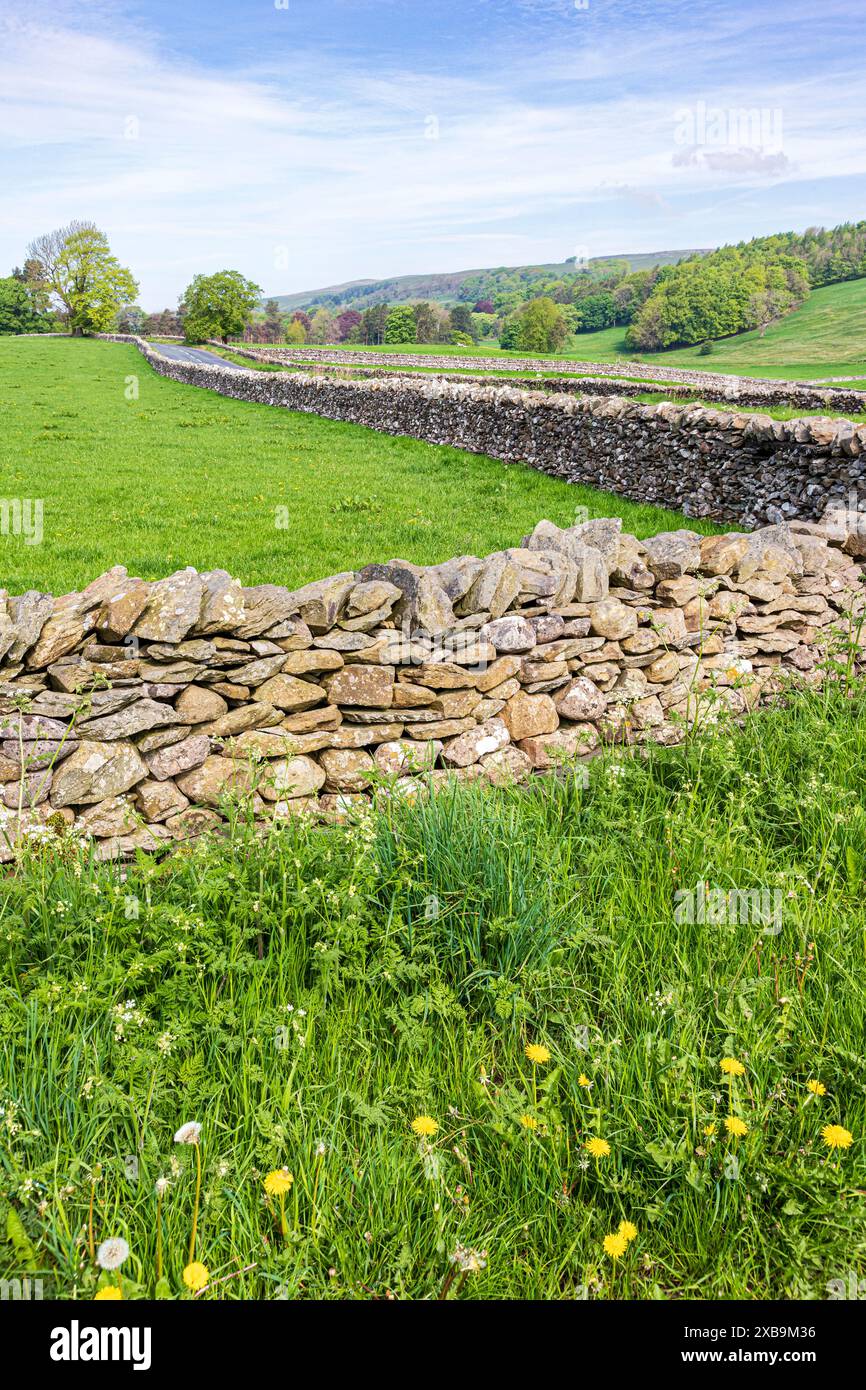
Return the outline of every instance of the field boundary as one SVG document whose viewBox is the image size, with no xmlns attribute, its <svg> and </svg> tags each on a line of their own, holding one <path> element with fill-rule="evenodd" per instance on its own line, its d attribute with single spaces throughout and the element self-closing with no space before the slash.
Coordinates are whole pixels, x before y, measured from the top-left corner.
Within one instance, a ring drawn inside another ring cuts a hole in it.
<svg viewBox="0 0 866 1390">
<path fill-rule="evenodd" d="M 314 414 L 534 467 L 554 477 L 695 516 L 752 527 L 793 518 L 817 519 L 831 501 L 866 502 L 866 426 L 830 417 L 800 417 L 788 420 L 670 402 L 644 404 L 621 397 L 573 396 L 405 377 L 359 381 L 297 373 L 265 373 L 169 360 L 139 337 L 102 334 L 106 340 L 134 344 L 158 374 L 235 398 Z"/>
<path fill-rule="evenodd" d="M 190 567 L 149 583 L 116 566 L 80 591 L 57 598 L 33 591 L 0 602 L 0 861 L 13 860 L 27 842 L 68 833 L 94 841 L 100 858 L 120 857 L 225 828 L 238 798 L 261 825 L 298 814 L 338 819 L 376 795 L 425 796 L 452 779 L 500 785 L 579 763 L 606 744 L 676 744 L 692 732 L 743 715 L 797 682 L 820 686 L 828 670 L 849 674 L 860 666 L 866 518 L 838 509 L 824 520 L 709 537 L 683 530 L 637 541 L 616 517 L 591 520 L 563 529 L 544 519 L 517 546 L 479 558 L 466 555 L 426 568 L 396 560 L 335 574 L 292 591 L 275 583 L 246 588 L 224 570 L 199 573 Z"/>
</svg>

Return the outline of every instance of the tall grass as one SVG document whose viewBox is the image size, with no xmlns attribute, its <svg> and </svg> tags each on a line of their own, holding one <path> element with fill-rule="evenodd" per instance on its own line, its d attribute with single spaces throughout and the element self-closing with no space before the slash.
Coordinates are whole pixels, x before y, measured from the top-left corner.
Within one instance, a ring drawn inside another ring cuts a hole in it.
<svg viewBox="0 0 866 1390">
<path fill-rule="evenodd" d="M 94 1241 L 120 1234 L 132 1248 L 122 1276 L 127 1297 L 156 1292 L 157 1178 L 170 1179 L 162 1201 L 163 1296 L 183 1297 L 196 1184 L 192 1149 L 172 1142 L 182 1121 L 200 1120 L 204 1184 L 196 1252 L 211 1274 L 203 1298 L 454 1298 L 814 1298 L 864 1264 L 864 1031 L 866 695 L 832 689 L 750 718 L 741 731 L 666 750 L 596 759 L 587 785 L 569 773 L 518 789 L 464 788 L 407 806 L 401 797 L 345 828 L 293 824 L 261 841 L 239 815 L 230 836 L 127 867 L 101 865 L 63 845 L 34 855 L 0 886 L 0 1061 L 3 1221 L 11 1216 L 0 1275 L 42 1277 L 46 1296 L 92 1298 L 99 1277 L 88 1252 L 88 1216 L 92 1195 Z M 778 889 L 783 906 L 779 933 L 759 922 L 678 921 L 676 893 L 702 882 L 723 890 Z M 284 1207 L 263 1192 L 263 1176 L 286 1165 L 296 1179 Z M 639 1233 L 615 1263 L 601 1245 L 625 1218 Z M 848 1128 L 854 1144 L 834 1153 L 820 1139 L 828 1122 Z M 436 1134 L 418 1138 L 409 1125 L 420 1114 L 437 1122 Z M 593 1158 L 584 1146 L 593 1135 L 609 1143 L 610 1155 Z M 531 1065 L 526 1043 L 546 1045 L 550 1062 Z M 744 1076 L 725 1078 L 721 1058 L 741 1060 Z M 731 1113 L 748 1127 L 741 1139 L 724 1131 Z"/>
</svg>

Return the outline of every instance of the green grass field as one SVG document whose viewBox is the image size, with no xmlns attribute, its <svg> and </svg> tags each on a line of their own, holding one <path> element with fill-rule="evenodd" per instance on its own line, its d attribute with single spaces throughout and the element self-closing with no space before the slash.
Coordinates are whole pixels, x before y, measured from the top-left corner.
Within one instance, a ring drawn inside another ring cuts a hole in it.
<svg viewBox="0 0 866 1390">
<path fill-rule="evenodd" d="M 866 983 L 866 698 L 836 689 L 748 719 L 743 731 L 621 762 L 611 752 L 593 763 L 590 778 L 540 779 L 528 790 L 462 790 L 372 816 L 350 829 L 327 832 L 295 824 L 262 843 L 238 824 L 231 838 L 118 870 L 43 850 L 0 882 L 0 1103 L 2 1187 L 0 1277 L 41 1277 L 45 1297 L 92 1298 L 98 1281 L 90 1249 L 112 1235 L 130 1243 L 122 1273 L 126 1297 L 183 1296 L 195 1204 L 195 1148 L 172 1140 L 182 1123 L 201 1123 L 202 1197 L 194 1254 L 211 1272 L 207 1299 L 827 1299 L 830 1280 L 862 1279 L 866 1261 L 864 987 Z M 676 895 L 698 885 L 779 894 L 764 921 L 738 912 L 690 922 Z M 283 1206 L 262 1188 L 265 1175 L 286 1166 L 295 1179 Z M 626 1220 L 637 1229 L 623 1256 L 613 1261 L 602 1242 Z M 853 1144 L 833 1151 L 821 1138 L 827 1124 L 848 1130 Z M 479 1251 L 486 1267 L 455 1274 L 454 1254 L 472 1266 Z M 548 1049 L 536 1066 L 526 1056 L 527 1044 Z M 735 1058 L 743 1074 L 727 1077 L 721 1059 Z M 410 1125 L 429 1116 L 426 1138 Z M 168 1181 L 159 1210 L 155 1182 Z"/>
<path fill-rule="evenodd" d="M 205 1299 L 818 1300 L 866 1274 L 864 985 L 866 981 L 866 692 L 840 685 L 747 717 L 743 726 L 634 758 L 609 747 L 588 769 L 507 789 L 460 788 L 409 804 L 396 797 L 350 826 L 323 829 L 294 822 L 261 839 L 239 805 L 230 835 L 125 866 L 98 864 L 74 845 L 33 846 L 0 880 L 0 1279 L 40 1278 L 45 1298 L 86 1299 L 122 1278 L 125 1298 L 193 1298 L 182 1277 L 191 1254 L 208 1268 Z M 186 563 L 227 566 L 245 579 L 295 582 L 396 552 L 423 561 L 514 542 L 542 514 L 567 524 L 577 503 L 619 512 L 642 534 L 683 519 L 556 483 L 534 471 L 207 393 L 157 377 L 134 349 L 105 343 L 0 339 L 3 494 L 45 497 L 44 544 L 1 537 L 7 588 L 79 586 L 112 562 L 154 576 Z M 110 1236 L 131 1248 L 120 1274 L 98 1271 L 92 1252 Z M 719 893 L 771 894 L 770 920 L 735 904 L 718 913 Z M 716 891 L 710 915 L 683 912 L 683 897 L 703 883 Z M 286 1168 L 294 1177 L 284 1200 L 265 1191 L 265 1177 Z M 636 1233 L 616 1260 L 603 1247 L 625 1221 Z M 201 1123 L 200 1147 L 173 1140 L 188 1121 Z M 273 508 L 286 503 L 297 524 L 275 532 Z M 821 1133 L 841 1125 L 851 1145 L 831 1150 Z"/>
<path fill-rule="evenodd" d="M 0 338 L 0 496 L 44 498 L 44 542 L 28 546 L 20 536 L 1 535 L 2 582 L 11 593 L 34 587 L 60 593 L 82 585 L 113 564 L 123 562 L 132 573 L 155 579 L 183 566 L 227 568 L 247 584 L 270 581 L 294 585 L 338 571 L 398 556 L 420 563 L 434 563 L 461 553 L 483 554 L 518 542 L 542 516 L 569 526 L 581 504 L 593 515 L 621 514 L 627 529 L 642 535 L 684 524 L 683 516 L 553 480 L 532 469 L 298 413 L 236 401 L 156 376 L 135 348 L 94 340 Z M 288 507 L 289 529 L 276 529 L 279 507 Z M 715 530 L 710 523 L 688 522 L 697 529 Z M 125 398 L 137 381 L 138 399 Z"/>
<path fill-rule="evenodd" d="M 802 307 L 768 328 L 763 335 L 757 331 L 718 341 L 710 355 L 701 356 L 697 347 L 634 355 L 625 348 L 625 328 L 619 327 L 577 336 L 573 350 L 556 355 L 532 354 L 549 357 L 551 361 L 624 362 L 639 360 L 661 366 L 687 367 L 703 371 L 778 378 L 805 379 L 855 375 L 866 378 L 866 277 L 813 291 Z M 504 360 L 529 354 L 505 351 L 484 344 L 473 348 L 432 345 L 390 344 L 377 348 L 346 344 L 333 346 L 376 352 L 401 352 L 461 356 L 473 355 Z"/>
</svg>

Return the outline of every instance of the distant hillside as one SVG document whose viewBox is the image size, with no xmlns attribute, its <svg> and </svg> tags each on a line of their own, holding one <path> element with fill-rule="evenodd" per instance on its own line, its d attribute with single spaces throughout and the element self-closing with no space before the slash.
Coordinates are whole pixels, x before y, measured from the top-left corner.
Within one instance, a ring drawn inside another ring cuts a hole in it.
<svg viewBox="0 0 866 1390">
<path fill-rule="evenodd" d="M 576 274 L 574 258 L 563 262 L 512 267 L 505 266 L 449 272 L 407 275 L 377 280 L 359 280 L 292 294 L 272 295 L 283 312 L 318 306 L 365 309 L 381 303 L 398 304 L 425 300 L 449 304 L 471 302 L 484 298 L 492 298 L 503 288 L 519 285 L 525 289 L 536 279 L 541 283 Z M 688 257 L 707 254 L 708 248 L 700 248 L 641 253 L 628 253 L 615 256 L 590 258 L 586 270 L 591 277 L 598 278 L 617 270 L 626 271 L 648 270 L 658 266 L 674 264 Z"/>
</svg>

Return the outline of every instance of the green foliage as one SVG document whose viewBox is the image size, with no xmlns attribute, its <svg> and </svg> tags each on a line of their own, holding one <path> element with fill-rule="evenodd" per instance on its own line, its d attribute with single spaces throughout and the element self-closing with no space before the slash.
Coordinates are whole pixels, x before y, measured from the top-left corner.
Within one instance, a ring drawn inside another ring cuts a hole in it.
<svg viewBox="0 0 866 1390">
<path fill-rule="evenodd" d="M 41 289 L 59 301 L 71 332 L 75 335 L 112 331 L 119 311 L 125 305 L 134 303 L 139 288 L 131 272 L 121 265 L 111 252 L 107 237 L 91 222 L 74 222 L 65 227 L 39 237 L 30 245 L 28 263 L 34 267 L 34 279 Z"/>
<path fill-rule="evenodd" d="M 15 334 L 50 331 L 55 325 L 51 315 L 35 310 L 33 299 L 26 282 L 14 276 L 0 278 L 0 334 Z"/>
<path fill-rule="evenodd" d="M 196 1180 L 192 1147 L 172 1143 L 181 1122 L 200 1120 L 203 1185 L 197 1254 L 219 1280 L 205 1298 L 437 1299 L 443 1289 L 465 1299 L 818 1299 L 866 1259 L 864 1046 L 866 803 L 866 697 L 862 690 L 800 693 L 782 708 L 749 717 L 742 729 L 637 757 L 609 749 L 590 765 L 588 785 L 568 770 L 520 789 L 456 788 L 411 805 L 396 797 L 349 825 L 321 830 L 296 820 L 260 839 L 240 813 L 230 835 L 120 868 L 44 847 L 0 884 L 0 1098 L 8 1240 L 0 1245 L 0 1278 L 38 1273 L 48 1297 L 91 1299 L 99 1279 L 86 1250 L 91 1203 L 95 1241 L 122 1235 L 132 1251 L 122 1273 L 127 1297 L 182 1297 Z M 781 893 L 781 932 L 766 934 L 759 923 L 678 922 L 677 892 L 700 883 Z M 296 1178 L 284 1210 L 263 1195 L 262 1175 L 287 1165 Z M 614 1272 L 601 1243 L 625 1218 L 639 1233 Z M 483 1270 L 446 1285 L 457 1247 L 487 1252 Z M 852 1148 L 830 1156 L 819 1138 L 825 1123 L 843 1124 L 854 1136 Z M 725 1055 L 741 1059 L 746 1074 L 727 1083 L 718 1064 Z M 418 1114 L 434 1117 L 436 1134 L 418 1140 L 409 1125 Z M 583 1145 L 595 1134 L 610 1143 L 610 1156 L 591 1161 Z M 730 1110 L 748 1127 L 736 1143 L 723 1130 Z M 551 1061 L 532 1066 L 526 1044 L 544 1043 Z M 168 1178 L 157 1227 L 156 1179 Z M 164 1263 L 157 1279 L 157 1229 Z"/>
<path fill-rule="evenodd" d="M 393 306 L 388 312 L 386 321 L 384 343 L 409 343 L 415 341 L 416 335 L 416 318 L 414 309 L 409 305 Z"/>
<path fill-rule="evenodd" d="M 568 323 L 561 307 L 547 296 L 528 301 L 505 325 L 500 341 L 502 346 L 526 352 L 543 353 L 555 352 L 561 349 L 568 334 Z"/>
<path fill-rule="evenodd" d="M 247 584 L 277 582 L 291 586 L 397 554 L 420 564 L 433 564 L 459 553 L 485 554 L 512 544 L 544 515 L 561 525 L 571 525 L 576 505 L 587 505 L 590 515 L 622 515 L 627 528 L 642 536 L 688 524 L 680 513 L 626 501 L 481 456 L 287 410 L 230 399 L 157 376 L 133 347 L 91 340 L 0 338 L 0 463 L 8 495 L 43 497 L 46 520 L 43 544 L 31 547 L 14 534 L 0 536 L 3 582 L 12 593 L 34 588 L 59 594 L 84 585 L 122 558 L 131 573 L 156 579 L 190 563 L 201 570 L 224 567 Z M 364 514 L 335 516 L 331 508 L 347 496 L 389 498 L 373 527 Z M 288 508 L 289 528 L 274 526 L 277 507 Z M 86 472 L 87 487 L 70 487 L 70 479 Z M 131 379 L 138 391 L 129 399 L 123 387 Z"/>
<path fill-rule="evenodd" d="M 240 337 L 262 293 L 261 288 L 236 271 L 223 271 L 207 276 L 197 275 L 185 291 L 184 300 L 187 310 L 183 325 L 185 339 L 189 342 L 200 342 L 216 336 L 226 342 L 230 336 Z"/>
<path fill-rule="evenodd" d="M 630 347 L 653 350 L 726 337 L 772 322 L 800 302 L 809 292 L 805 265 L 794 257 L 748 248 L 729 248 L 661 270 L 652 291 L 634 319 L 625 339 Z"/>
</svg>

